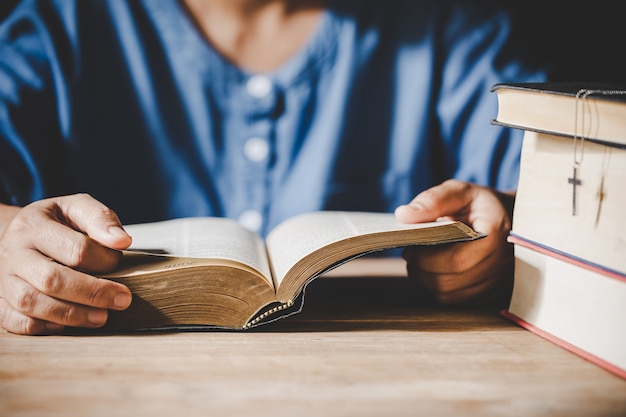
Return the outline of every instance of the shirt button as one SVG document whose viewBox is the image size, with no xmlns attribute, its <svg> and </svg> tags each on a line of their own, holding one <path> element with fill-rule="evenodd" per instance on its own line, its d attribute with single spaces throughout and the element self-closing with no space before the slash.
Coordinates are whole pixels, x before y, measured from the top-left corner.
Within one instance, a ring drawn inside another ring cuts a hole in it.
<svg viewBox="0 0 626 417">
<path fill-rule="evenodd" d="M 259 99 L 263 98 L 269 95 L 273 87 L 272 82 L 267 76 L 261 75 L 254 75 L 247 80 L 246 86 L 247 92 L 253 97 Z"/>
<path fill-rule="evenodd" d="M 261 215 L 258 211 L 252 210 L 246 210 L 239 216 L 238 221 L 241 225 L 252 231 L 257 232 L 260 230 L 263 223 L 263 219 Z"/>
<path fill-rule="evenodd" d="M 258 137 L 252 137 L 245 142 L 244 147 L 244 153 L 247 158 L 251 161 L 255 162 L 259 162 L 263 161 L 268 157 L 269 153 L 269 147 L 268 143 L 265 139 Z"/>
</svg>

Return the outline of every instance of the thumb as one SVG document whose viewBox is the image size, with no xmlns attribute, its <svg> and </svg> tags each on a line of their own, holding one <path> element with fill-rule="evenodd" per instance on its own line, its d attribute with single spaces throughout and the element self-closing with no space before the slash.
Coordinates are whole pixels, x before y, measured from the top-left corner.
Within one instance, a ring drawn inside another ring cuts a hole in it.
<svg viewBox="0 0 626 417">
<path fill-rule="evenodd" d="M 448 180 L 438 185 L 430 188 L 420 193 L 408 204 L 397 207 L 395 211 L 395 215 L 398 220 L 403 223 L 414 223 L 434 221 L 441 217 L 448 216 L 453 217 L 466 210 L 472 200 L 473 196 L 472 187 L 467 183 L 456 180 Z"/>
<path fill-rule="evenodd" d="M 91 238 L 104 246 L 114 249 L 122 250 L 130 246 L 132 239 L 123 228 L 121 223 L 115 212 L 97 200 L 87 194 L 77 194 L 64 198 L 60 198 L 58 202 L 61 211 L 66 216 L 66 220 L 78 230 L 86 234 Z"/>
</svg>

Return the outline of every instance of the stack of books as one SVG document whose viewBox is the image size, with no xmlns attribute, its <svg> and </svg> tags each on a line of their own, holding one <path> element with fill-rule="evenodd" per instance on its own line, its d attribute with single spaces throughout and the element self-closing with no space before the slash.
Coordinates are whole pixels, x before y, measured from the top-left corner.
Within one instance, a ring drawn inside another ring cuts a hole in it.
<svg viewBox="0 0 626 417">
<path fill-rule="evenodd" d="M 509 239 L 515 250 L 514 288 L 510 305 L 503 315 L 529 330 L 567 349 L 621 377 L 626 379 L 626 216 L 626 87 L 572 83 L 509 83 L 492 86 L 498 100 L 498 113 L 492 123 L 524 130 L 519 182 L 514 209 L 512 230 Z"/>
</svg>

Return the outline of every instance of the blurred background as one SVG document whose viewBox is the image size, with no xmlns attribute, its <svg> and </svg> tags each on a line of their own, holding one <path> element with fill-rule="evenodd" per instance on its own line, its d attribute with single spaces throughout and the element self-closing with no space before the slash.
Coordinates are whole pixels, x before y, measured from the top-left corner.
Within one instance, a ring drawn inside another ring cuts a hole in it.
<svg viewBox="0 0 626 417">
<path fill-rule="evenodd" d="M 585 81 L 608 82 L 626 85 L 626 63 L 623 56 L 624 52 L 623 46 L 626 39 L 626 22 L 620 6 L 621 2 L 616 1 L 594 0 L 585 2 L 549 0 L 486 0 L 492 3 L 503 5 L 513 11 L 515 22 L 514 28 L 529 47 L 535 51 L 537 57 L 553 67 L 550 77 L 552 81 Z"/>
<path fill-rule="evenodd" d="M 550 77 L 552 81 L 582 81 L 609 82 L 626 84 L 626 63 L 622 56 L 624 41 L 626 37 L 626 19 L 621 12 L 620 2 L 614 1 L 597 0 L 585 2 L 550 0 L 473 0 L 477 7 L 488 5 L 502 6 L 511 9 L 515 17 L 514 29 L 521 37 L 528 47 L 532 49 L 538 58 L 552 67 Z M 0 0 L 0 19 L 3 19 L 19 0 Z"/>
</svg>

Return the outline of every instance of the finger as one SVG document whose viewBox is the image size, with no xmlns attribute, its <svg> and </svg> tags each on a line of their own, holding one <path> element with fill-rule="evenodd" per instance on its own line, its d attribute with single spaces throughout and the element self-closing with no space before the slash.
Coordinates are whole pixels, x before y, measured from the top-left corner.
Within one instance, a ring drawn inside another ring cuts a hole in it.
<svg viewBox="0 0 626 417">
<path fill-rule="evenodd" d="M 443 216 L 449 216 L 466 211 L 474 197 L 474 189 L 470 184 L 456 180 L 448 180 L 438 185 L 430 188 L 418 194 L 409 204 L 396 207 L 395 214 L 398 220 L 404 223 L 413 223 L 433 221 Z"/>
<path fill-rule="evenodd" d="M 472 301 L 487 301 L 500 297 L 504 299 L 506 295 L 510 295 L 510 284 L 512 284 L 512 273 L 513 261 L 512 253 L 502 254 L 512 250 L 511 245 L 500 247 L 482 257 L 471 257 L 472 262 L 465 263 L 461 262 L 447 262 L 445 256 L 438 264 L 430 265 L 431 256 L 427 253 L 406 250 L 403 255 L 407 261 L 407 271 L 410 279 L 419 286 L 428 290 L 437 299 L 444 304 L 465 303 Z"/>
<path fill-rule="evenodd" d="M 64 330 L 65 326 L 30 317 L 18 312 L 12 308 L 6 300 L 0 298 L 0 326 L 8 331 L 12 333 L 26 335 L 43 335 L 56 334 L 61 332 Z"/>
<path fill-rule="evenodd" d="M 473 269 L 456 272 L 447 271 L 445 272 L 431 272 L 423 269 L 414 263 L 407 263 L 407 271 L 411 279 L 417 281 L 423 286 L 431 290 L 444 293 L 453 292 L 473 285 L 477 282 L 484 280 L 487 276 L 488 270 L 485 266 L 485 261 L 477 264 Z"/>
<path fill-rule="evenodd" d="M 99 230 L 98 226 L 107 227 L 108 223 L 119 224 L 116 216 L 103 205 L 87 195 L 78 195 L 44 200 L 32 204 L 23 209 L 20 215 L 15 216 L 5 232 L 3 239 L 12 247 L 29 246 L 35 248 L 47 256 L 57 260 L 68 266 L 86 271 L 103 273 L 112 270 L 119 261 L 121 254 L 114 250 L 127 246 L 130 242 L 130 237 L 123 232 L 125 237 L 117 240 L 112 239 L 107 243 L 103 238 L 100 243 L 88 236 L 91 229 Z M 66 212 L 89 213 L 95 220 L 98 209 L 103 212 L 102 216 L 112 216 L 111 220 L 104 220 L 100 223 L 96 220 L 90 221 L 87 215 L 75 215 Z M 84 227 L 89 230 L 85 233 L 80 227 Z M 115 249 L 105 248 L 106 244 Z"/>
<path fill-rule="evenodd" d="M 429 296 L 440 304 L 445 305 L 463 305 L 484 303 L 493 299 L 495 294 L 493 290 L 497 285 L 496 281 L 489 279 L 484 279 L 465 286 L 447 291 L 442 291 L 438 289 L 433 289 L 430 285 L 428 277 L 422 277 L 416 284 L 428 292 Z M 440 276 L 435 279 L 442 278 Z"/>
<path fill-rule="evenodd" d="M 73 225 L 75 229 L 83 232 L 96 241 L 105 246 L 115 249 L 125 249 L 130 245 L 132 240 L 130 236 L 125 232 L 119 219 L 115 212 L 103 204 L 87 194 L 78 194 L 67 198 L 59 198 L 56 202 L 64 218 Z"/>
<path fill-rule="evenodd" d="M 106 322 L 108 314 L 108 310 L 89 307 L 57 299 L 47 295 L 20 279 L 14 279 L 12 283 L 12 292 L 5 295 L 5 299 L 10 306 L 19 313 L 26 316 L 59 324 L 64 326 L 83 327 L 100 327 Z"/>
<path fill-rule="evenodd" d="M 42 224 L 35 224 L 38 228 L 35 236 L 32 237 L 31 245 L 41 253 L 69 267 L 92 273 L 102 273 L 109 272 L 117 266 L 121 257 L 121 252 L 103 246 L 90 237 L 63 224 L 56 222 L 51 222 L 45 219 L 39 218 Z"/>
<path fill-rule="evenodd" d="M 499 293 L 498 289 L 502 288 L 503 277 L 496 275 L 488 275 L 487 269 L 479 267 L 471 273 L 449 274 L 431 274 L 420 270 L 416 270 L 413 266 L 407 264 L 407 268 L 411 281 L 421 288 L 427 291 L 429 295 L 442 305 L 451 305 L 466 304 L 490 301 Z"/>
<path fill-rule="evenodd" d="M 18 307 L 20 303 L 20 299 L 31 295 L 30 290 L 23 287 L 23 283 L 28 283 L 33 289 L 55 299 L 101 309 L 108 309 L 121 310 L 127 308 L 131 302 L 131 292 L 126 286 L 110 280 L 98 278 L 62 265 L 50 259 L 43 257 L 34 250 L 24 252 L 24 256 L 16 262 L 12 273 L 3 280 L 3 296 L 19 311 L 28 314 L 28 312 Z M 12 275 L 16 279 L 10 279 Z"/>
<path fill-rule="evenodd" d="M 461 273 L 472 269 L 485 257 L 491 256 L 492 248 L 492 244 L 486 240 L 489 237 L 470 242 L 464 242 L 460 244 L 455 243 L 441 246 L 423 247 L 408 247 L 403 250 L 402 255 L 407 262 L 414 265 L 422 271 L 435 274 L 448 273 Z"/>
<path fill-rule="evenodd" d="M 4 299 L 0 298 L 0 326 L 8 331 L 12 333 L 27 335 L 37 335 L 52 334 L 60 332 L 65 328 L 63 326 L 30 317 L 22 314 L 13 309 Z"/>
<path fill-rule="evenodd" d="M 503 276 L 501 277 L 492 277 L 477 281 L 472 284 L 448 291 L 433 290 L 426 285 L 424 281 L 420 281 L 416 282 L 418 286 L 426 290 L 432 298 L 442 305 L 457 305 L 484 304 L 498 300 L 505 303 L 509 301 L 512 288 L 512 279 Z M 462 280 L 461 276 L 457 278 Z"/>
</svg>

